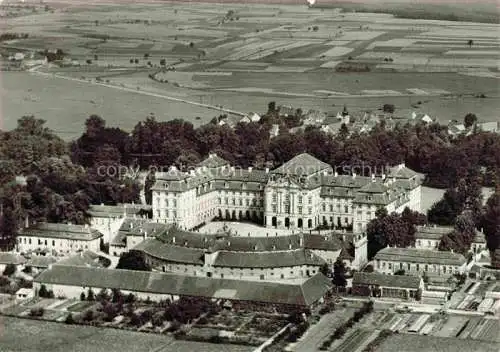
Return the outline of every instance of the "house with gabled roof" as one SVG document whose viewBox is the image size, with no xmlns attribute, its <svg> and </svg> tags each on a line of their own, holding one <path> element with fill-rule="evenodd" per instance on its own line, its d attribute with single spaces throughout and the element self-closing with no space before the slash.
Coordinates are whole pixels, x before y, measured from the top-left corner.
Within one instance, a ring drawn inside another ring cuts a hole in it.
<svg viewBox="0 0 500 352">
<path fill-rule="evenodd" d="M 74 253 L 80 250 L 90 250 L 96 252 L 100 250 L 100 245 L 103 234 L 87 225 L 81 225 L 54 223 L 36 223 L 31 225 L 27 223 L 24 228 L 19 231 L 17 235 L 17 250 L 22 253 L 44 250 L 56 252 L 62 254 Z"/>
</svg>

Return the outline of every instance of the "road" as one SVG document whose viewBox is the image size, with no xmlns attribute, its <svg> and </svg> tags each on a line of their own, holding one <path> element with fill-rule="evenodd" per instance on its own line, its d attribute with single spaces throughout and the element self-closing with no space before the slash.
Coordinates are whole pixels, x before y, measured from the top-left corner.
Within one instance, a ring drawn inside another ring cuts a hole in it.
<svg viewBox="0 0 500 352">
<path fill-rule="evenodd" d="M 344 308 L 324 315 L 317 324 L 313 325 L 297 343 L 292 347 L 292 351 L 299 352 L 308 351 L 312 352 L 319 351 L 319 348 L 325 339 L 335 331 L 335 329 L 348 320 L 350 316 L 354 313 L 355 309 L 351 308 Z"/>
<path fill-rule="evenodd" d="M 232 110 L 217 106 L 213 105 L 200 103 L 188 100 L 161 94 L 140 90 L 132 88 L 94 81 L 65 76 L 54 73 L 41 72 L 37 70 L 42 66 L 35 66 L 27 70 L 27 72 L 44 76 L 49 77 L 63 79 L 76 82 L 105 87 L 128 92 L 145 95 L 168 100 L 173 101 L 180 102 L 201 107 L 223 112 L 230 114 L 242 116 L 246 116 L 247 114 L 238 111 Z"/>
</svg>

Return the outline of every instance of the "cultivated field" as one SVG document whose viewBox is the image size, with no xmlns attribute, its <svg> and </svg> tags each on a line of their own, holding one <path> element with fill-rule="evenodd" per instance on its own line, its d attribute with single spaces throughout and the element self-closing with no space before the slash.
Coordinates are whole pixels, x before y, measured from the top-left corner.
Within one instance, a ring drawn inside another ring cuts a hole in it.
<svg viewBox="0 0 500 352">
<path fill-rule="evenodd" d="M 60 49 L 78 66 L 39 68 L 41 72 L 82 79 L 86 82 L 64 81 L 54 76 L 41 76 L 37 72 L 2 73 L 2 108 L 3 128 L 12 128 L 19 117 L 25 114 L 34 114 L 47 120 L 50 127 L 80 133 L 83 120 L 91 113 L 102 115 L 110 124 L 129 129 L 152 111 L 159 119 L 185 118 L 196 124 L 208 121 L 218 113 L 189 102 L 223 107 L 237 112 L 264 111 L 271 100 L 305 109 L 312 108 L 335 112 L 345 105 L 352 111 L 376 110 L 386 103 L 395 104 L 396 111 L 411 108 L 416 102 L 421 101 L 418 109 L 445 122 L 452 119 L 461 119 L 469 112 L 474 112 L 483 120 L 498 120 L 500 43 L 497 24 L 415 20 L 398 18 L 385 14 L 351 13 L 332 8 L 310 9 L 303 5 L 173 4 L 144 4 L 58 5 L 56 10 L 5 19 L 3 32 L 29 33 L 29 38 L 1 42 L 0 51 L 5 55 Z M 183 98 L 187 103 L 166 100 L 149 93 Z M 108 83 L 109 87 L 95 86 L 96 78 Z M 123 91 L 123 87 L 133 88 L 138 92 Z M 483 93 L 487 98 L 476 98 Z"/>
</svg>

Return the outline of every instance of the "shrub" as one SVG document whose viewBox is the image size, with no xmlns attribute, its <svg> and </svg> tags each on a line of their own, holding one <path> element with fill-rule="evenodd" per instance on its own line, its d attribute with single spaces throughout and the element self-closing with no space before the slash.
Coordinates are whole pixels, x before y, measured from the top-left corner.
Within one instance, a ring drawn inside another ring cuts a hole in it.
<svg viewBox="0 0 500 352">
<path fill-rule="evenodd" d="M 75 324 L 75 321 L 73 316 L 71 313 L 66 317 L 65 322 L 67 324 Z"/>
<path fill-rule="evenodd" d="M 3 272 L 3 275 L 7 276 L 11 276 L 11 275 L 15 274 L 15 273 L 17 269 L 15 265 L 13 264 L 7 264 Z"/>
<path fill-rule="evenodd" d="M 81 292 L 80 296 L 80 300 L 82 301 L 86 300 L 86 297 L 84 292 Z"/>
<path fill-rule="evenodd" d="M 42 317 L 44 313 L 44 308 L 40 308 L 42 307 L 38 308 L 32 308 L 30 311 L 29 316 L 34 317 Z"/>
</svg>

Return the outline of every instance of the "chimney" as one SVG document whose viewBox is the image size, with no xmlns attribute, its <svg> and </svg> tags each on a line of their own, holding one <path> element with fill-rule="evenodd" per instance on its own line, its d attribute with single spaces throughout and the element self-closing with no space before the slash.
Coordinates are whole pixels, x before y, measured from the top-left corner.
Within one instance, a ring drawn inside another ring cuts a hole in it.
<svg viewBox="0 0 500 352">
<path fill-rule="evenodd" d="M 172 239 L 172 243 L 175 244 L 175 236 L 173 236 Z"/>
<path fill-rule="evenodd" d="M 290 251 L 292 248 L 292 244 L 290 242 L 289 247 Z"/>
<path fill-rule="evenodd" d="M 269 172 L 269 168 L 266 168 L 265 171 L 267 175 Z"/>
<path fill-rule="evenodd" d="M 29 218 L 30 217 L 26 216 L 25 221 L 25 228 L 29 228 Z"/>
<path fill-rule="evenodd" d="M 231 243 L 229 240 L 227 243 L 228 248 L 229 246 L 230 248 Z"/>
<path fill-rule="evenodd" d="M 336 171 L 335 170 L 334 177 L 338 177 L 338 172 Z"/>
<path fill-rule="evenodd" d="M 101 206 L 104 206 L 104 203 L 101 203 Z"/>
<path fill-rule="evenodd" d="M 253 168 L 252 167 L 248 167 L 248 171 L 251 172 L 252 172 Z"/>
<path fill-rule="evenodd" d="M 356 173 L 353 172 L 352 175 L 353 179 L 357 178 L 356 177 Z"/>
<path fill-rule="evenodd" d="M 190 176 L 195 176 L 195 171 L 194 170 L 190 170 Z"/>
<path fill-rule="evenodd" d="M 382 174 L 382 180 L 384 180 L 385 182 L 386 176 L 385 174 L 384 174 Z"/>
<path fill-rule="evenodd" d="M 396 182 L 396 178 L 394 176 L 392 179 L 392 183 L 395 183 Z"/>
<path fill-rule="evenodd" d="M 188 242 L 186 241 L 184 241 L 184 246 L 187 246 Z"/>
<path fill-rule="evenodd" d="M 130 222 L 130 226 L 129 224 L 130 229 L 133 229 L 134 225 L 133 222 Z"/>
<path fill-rule="evenodd" d="M 144 239 L 147 239 L 148 237 L 147 231 L 145 231 L 144 234 Z"/>
<path fill-rule="evenodd" d="M 300 236 L 299 239 L 299 246 L 302 247 L 303 245 L 303 236 Z"/>
<path fill-rule="evenodd" d="M 373 174 L 371 175 L 372 181 L 373 182 L 375 182 L 376 181 L 375 174 Z"/>
</svg>

